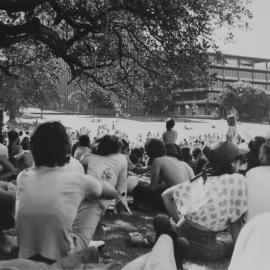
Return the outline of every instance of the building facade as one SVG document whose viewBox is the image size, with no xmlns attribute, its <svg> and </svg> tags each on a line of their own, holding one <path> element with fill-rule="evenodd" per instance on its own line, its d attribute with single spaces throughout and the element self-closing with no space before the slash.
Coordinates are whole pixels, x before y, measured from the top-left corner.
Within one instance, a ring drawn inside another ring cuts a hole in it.
<svg viewBox="0 0 270 270">
<path fill-rule="evenodd" d="M 171 110 L 175 116 L 207 115 L 218 116 L 220 113 L 217 98 L 220 93 L 226 86 L 228 84 L 233 82 L 242 81 L 251 83 L 270 93 L 270 59 L 267 59 L 224 54 L 222 58 L 213 53 L 209 53 L 210 64 L 209 69 L 210 74 L 216 74 L 216 79 L 210 87 L 203 88 L 183 89 L 175 89 L 173 97 L 174 104 Z M 95 104 L 94 102 L 87 104 L 79 104 L 69 98 L 70 93 L 74 91 L 74 85 L 68 83 L 71 77 L 68 73 L 64 73 L 62 77 L 58 88 L 62 101 L 62 109 L 91 114 L 115 114 L 115 108 L 112 106 L 107 106 L 104 104 Z M 139 106 L 137 101 L 132 98 L 127 97 L 123 102 L 127 113 L 131 115 L 144 115 L 143 109 Z"/>
<path fill-rule="evenodd" d="M 183 89 L 176 89 L 174 98 L 175 102 L 174 113 L 180 115 L 190 115 L 194 114 L 199 115 L 220 115 L 220 110 L 218 104 L 217 98 L 221 91 L 225 88 L 227 84 L 239 81 L 247 82 L 251 83 L 264 90 L 270 94 L 270 59 L 258 58 L 224 54 L 223 57 L 218 57 L 213 53 L 209 53 L 210 63 L 209 70 L 210 74 L 216 74 L 216 79 L 210 87 L 205 88 Z"/>
</svg>

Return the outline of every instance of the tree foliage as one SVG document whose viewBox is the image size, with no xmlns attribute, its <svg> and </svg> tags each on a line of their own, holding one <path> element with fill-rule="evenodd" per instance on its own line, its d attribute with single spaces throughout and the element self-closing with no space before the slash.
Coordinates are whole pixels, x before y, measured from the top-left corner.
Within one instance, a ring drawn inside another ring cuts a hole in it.
<svg viewBox="0 0 270 270">
<path fill-rule="evenodd" d="M 17 64 L 29 67 L 29 63 L 38 59 L 54 57 L 63 59 L 67 64 L 72 74 L 72 79 L 83 85 L 87 82 L 95 87 L 95 91 L 105 90 L 120 95 L 125 95 L 131 92 L 138 94 L 143 92 L 143 79 L 158 80 L 158 85 L 166 86 L 186 82 L 197 81 L 207 79 L 207 71 L 205 67 L 208 62 L 206 51 L 213 44 L 212 35 L 215 26 L 243 24 L 252 16 L 246 7 L 248 0 L 118 0 L 0 0 L 0 47 L 4 56 L 14 51 L 21 55 L 19 51 L 23 47 L 26 51 L 31 47 L 31 53 L 22 59 L 16 59 L 11 64 L 3 58 L 0 62 L 0 68 L 3 72 L 10 73 L 13 65 Z"/>
<path fill-rule="evenodd" d="M 237 110 L 240 119 L 249 120 L 253 119 L 260 120 L 265 117 L 267 117 L 270 110 L 270 97 L 266 92 L 259 88 L 249 83 L 239 81 L 239 82 L 228 84 L 222 92 L 219 97 L 219 104 L 229 110 L 233 108 Z"/>
<path fill-rule="evenodd" d="M 14 66 L 11 70 L 12 74 L 11 76 L 4 73 L 0 73 L 0 105 L 4 110 L 9 112 L 10 120 L 13 121 L 18 114 L 20 109 L 25 108 L 31 106 L 35 106 L 43 110 L 48 107 L 51 107 L 60 103 L 60 98 L 56 88 L 56 82 L 52 78 L 40 64 L 39 68 L 35 63 L 35 69 L 17 66 L 18 65 Z"/>
</svg>

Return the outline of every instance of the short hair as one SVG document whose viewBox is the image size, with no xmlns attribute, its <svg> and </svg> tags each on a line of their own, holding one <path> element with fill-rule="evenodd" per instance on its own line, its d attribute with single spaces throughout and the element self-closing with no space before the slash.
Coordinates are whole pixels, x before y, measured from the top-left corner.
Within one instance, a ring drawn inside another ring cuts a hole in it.
<svg viewBox="0 0 270 270">
<path fill-rule="evenodd" d="M 120 153 L 119 152 L 120 150 L 122 145 L 120 140 L 117 136 L 113 135 L 104 135 L 104 136 L 100 138 L 96 141 L 96 145 L 93 149 L 93 153 L 98 155 L 105 156 L 112 154 Z"/>
<path fill-rule="evenodd" d="M 195 158 L 199 156 L 201 153 L 202 155 L 202 152 L 201 148 L 197 147 L 195 147 L 192 152 L 192 153 L 194 157 Z"/>
<path fill-rule="evenodd" d="M 263 144 L 262 144 L 260 148 L 259 155 L 259 157 L 260 165 L 266 166 L 264 165 L 270 165 L 270 147 L 268 143 L 267 142 Z"/>
<path fill-rule="evenodd" d="M 20 143 L 23 150 L 29 150 L 30 145 L 30 141 L 28 137 L 26 135 L 21 142 L 22 143 Z"/>
<path fill-rule="evenodd" d="M 38 126 L 31 138 L 31 149 L 36 166 L 49 166 L 47 167 L 63 166 L 70 161 L 71 147 L 69 137 L 64 126 L 60 122 L 55 121 L 51 122 L 46 122 Z"/>
<path fill-rule="evenodd" d="M 145 144 L 145 149 L 147 154 L 151 160 L 156 159 L 154 158 L 160 157 L 166 155 L 166 149 L 164 144 L 161 140 L 152 138 L 153 139 L 149 139 Z"/>
<path fill-rule="evenodd" d="M 78 142 L 79 140 L 79 146 L 83 146 L 90 147 L 90 140 L 88 135 L 82 135 L 80 136 Z"/>
<path fill-rule="evenodd" d="M 20 130 L 18 134 L 20 135 L 18 136 L 22 136 L 23 135 L 23 131 Z"/>
<path fill-rule="evenodd" d="M 176 144 L 170 143 L 172 144 L 166 144 L 166 152 L 167 156 L 171 156 L 177 158 L 179 160 L 183 160 L 182 151 L 181 153 L 181 148 Z"/>
<path fill-rule="evenodd" d="M 13 143 L 15 141 L 19 138 L 19 136 L 18 132 L 14 130 L 10 130 L 7 134 L 9 142 L 9 143 Z"/>
<path fill-rule="evenodd" d="M 129 144 L 126 139 L 122 138 L 120 139 L 121 145 L 121 152 L 123 152 L 128 149 L 129 151 Z"/>
<path fill-rule="evenodd" d="M 167 130 L 171 130 L 175 125 L 175 121 L 171 118 L 169 118 L 168 120 L 167 118 L 166 124 L 166 128 Z"/>
<path fill-rule="evenodd" d="M 191 151 L 190 147 L 186 146 L 184 146 L 183 148 L 182 146 L 181 152 L 182 150 L 183 160 L 186 161 L 191 161 L 192 159 Z"/>
</svg>

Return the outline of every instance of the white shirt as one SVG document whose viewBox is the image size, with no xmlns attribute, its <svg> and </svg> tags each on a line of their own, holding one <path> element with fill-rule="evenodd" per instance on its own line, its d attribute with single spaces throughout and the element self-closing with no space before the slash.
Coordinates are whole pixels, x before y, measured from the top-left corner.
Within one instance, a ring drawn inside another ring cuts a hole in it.
<svg viewBox="0 0 270 270">
<path fill-rule="evenodd" d="M 102 185 L 92 177 L 84 175 L 72 168 L 73 164 L 69 164 L 62 167 L 56 167 L 52 168 L 43 166 L 39 167 L 34 167 L 25 170 L 18 175 L 17 182 L 16 207 L 16 229 L 18 234 L 19 254 L 19 258 L 29 258 L 38 254 L 48 259 L 57 260 L 65 256 L 74 251 L 73 235 L 72 226 L 74 221 L 81 201 L 85 198 L 91 199 L 101 196 L 102 190 Z"/>
<path fill-rule="evenodd" d="M 104 156 L 93 154 L 86 155 L 81 158 L 81 161 L 83 165 L 87 166 L 87 174 L 92 176 L 100 181 L 107 182 L 122 194 L 127 192 L 127 169 L 128 165 L 127 163 L 127 159 L 125 155 L 118 153 L 120 154 L 113 154 L 106 156 Z M 109 200 L 97 199 L 106 210 L 110 202 Z"/>
<path fill-rule="evenodd" d="M 248 210 L 247 217 L 247 221 L 258 215 L 264 213 L 270 212 L 270 166 L 260 166 L 252 169 L 248 171 L 246 175 L 247 185 Z"/>
</svg>

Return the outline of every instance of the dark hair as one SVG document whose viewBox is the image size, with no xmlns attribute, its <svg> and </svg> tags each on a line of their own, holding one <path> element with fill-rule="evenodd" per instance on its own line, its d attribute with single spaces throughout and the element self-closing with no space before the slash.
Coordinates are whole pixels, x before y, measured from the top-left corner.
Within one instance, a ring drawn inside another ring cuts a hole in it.
<svg viewBox="0 0 270 270">
<path fill-rule="evenodd" d="M 59 122 L 53 121 L 55 122 L 46 122 L 38 126 L 31 138 L 31 149 L 34 159 L 36 166 L 49 166 L 47 167 L 63 166 L 70 161 L 71 147 L 69 137 L 64 126 Z"/>
<path fill-rule="evenodd" d="M 260 166 L 260 162 L 259 157 L 260 148 L 265 142 L 265 138 L 261 136 L 256 136 L 254 139 L 249 142 L 248 146 L 251 152 L 247 153 L 247 164 L 248 162 L 247 170 L 251 170 L 250 169 L 255 167 Z"/>
<path fill-rule="evenodd" d="M 11 144 L 19 138 L 19 136 L 18 132 L 14 130 L 10 130 L 7 134 L 9 142 L 9 144 Z"/>
<path fill-rule="evenodd" d="M 20 135 L 18 136 L 22 136 L 23 135 L 23 131 L 20 130 L 18 134 Z"/>
<path fill-rule="evenodd" d="M 16 142 L 16 145 L 19 144 L 19 136 L 18 132 L 14 130 L 10 130 L 7 134 L 9 142 L 8 145 L 8 152 L 11 159 L 12 157 L 12 153 L 13 143 Z"/>
<path fill-rule="evenodd" d="M 172 144 L 166 144 L 166 148 L 167 156 L 171 156 L 177 158 L 177 159 L 182 161 L 183 160 L 182 151 L 181 153 L 181 148 L 176 144 L 170 143 Z"/>
<path fill-rule="evenodd" d="M 145 144 L 145 149 L 147 154 L 152 161 L 156 158 L 159 157 L 166 155 L 166 150 L 165 146 L 161 140 L 152 138 L 153 139 L 149 139 Z"/>
<path fill-rule="evenodd" d="M 195 147 L 192 152 L 192 153 L 194 157 L 195 158 L 197 158 L 201 153 L 202 155 L 202 151 L 199 147 Z"/>
<path fill-rule="evenodd" d="M 168 120 L 167 118 L 166 124 L 166 128 L 167 130 L 171 130 L 175 125 L 175 121 L 171 118 L 169 118 Z"/>
<path fill-rule="evenodd" d="M 260 165 L 266 166 L 270 165 L 270 147 L 269 143 L 265 142 L 267 143 L 262 144 L 259 151 L 259 157 Z"/>
<path fill-rule="evenodd" d="M 227 118 L 227 122 L 229 126 L 235 126 L 236 124 L 236 117 L 233 115 L 229 115 Z"/>
<path fill-rule="evenodd" d="M 123 138 L 120 139 L 121 145 L 121 150 L 119 151 L 123 152 L 128 149 L 129 151 L 129 143 L 127 142 L 128 141 Z"/>
<path fill-rule="evenodd" d="M 111 135 L 104 135 L 104 136 L 98 139 L 97 139 L 95 147 L 93 149 L 93 153 L 98 155 L 105 156 L 112 154 L 120 153 L 119 152 L 120 150 L 122 145 L 120 140 L 117 136 Z"/>
<path fill-rule="evenodd" d="M 78 142 L 79 140 L 79 146 L 85 146 L 90 148 L 90 140 L 88 135 L 82 135 L 80 136 Z"/>
<path fill-rule="evenodd" d="M 28 137 L 26 135 L 21 142 L 22 143 L 20 143 L 23 150 L 29 150 L 30 146 L 30 141 Z"/>
<path fill-rule="evenodd" d="M 183 159 L 186 163 L 187 162 L 192 160 L 191 150 L 190 147 L 186 146 L 184 146 L 185 147 L 182 147 L 181 151 L 182 153 Z"/>
</svg>

